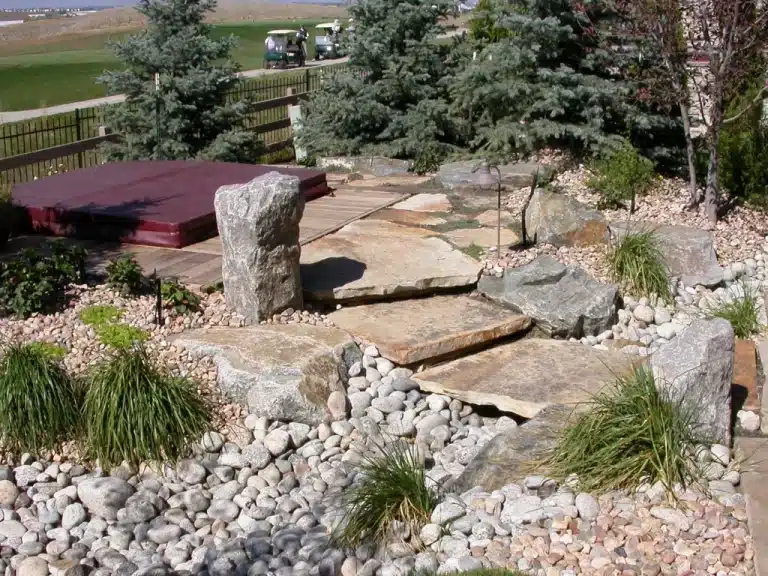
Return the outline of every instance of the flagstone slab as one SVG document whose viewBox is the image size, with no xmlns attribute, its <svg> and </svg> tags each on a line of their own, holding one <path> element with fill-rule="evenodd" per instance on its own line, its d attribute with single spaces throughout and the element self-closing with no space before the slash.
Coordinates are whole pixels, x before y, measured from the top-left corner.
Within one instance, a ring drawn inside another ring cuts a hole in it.
<svg viewBox="0 0 768 576">
<path fill-rule="evenodd" d="M 401 202 L 398 203 L 393 206 L 394 209 L 415 211 L 418 212 L 450 212 L 452 209 L 452 205 L 446 194 L 442 193 L 424 193 L 414 195 Z"/>
<path fill-rule="evenodd" d="M 622 353 L 597 350 L 581 344 L 554 340 L 529 338 L 505 344 L 428 369 L 413 376 L 423 391 L 442 394 L 473 404 L 494 406 L 503 412 L 510 412 L 526 418 L 532 418 L 550 405 L 573 406 L 589 400 L 606 385 L 614 381 L 617 375 L 626 373 L 632 366 L 632 358 Z"/>
<path fill-rule="evenodd" d="M 464 228 L 443 233 L 442 236 L 460 248 L 476 245 L 484 248 L 488 248 L 497 245 L 498 236 L 498 232 L 496 228 Z M 520 241 L 519 236 L 514 232 L 505 228 L 501 228 L 501 247 L 517 245 Z"/>
<path fill-rule="evenodd" d="M 399 224 L 411 226 L 437 226 L 445 224 L 447 221 L 442 217 L 426 212 L 420 212 L 390 208 L 380 210 L 375 213 L 375 219 L 379 220 L 383 220 Z"/>
<path fill-rule="evenodd" d="M 327 415 L 327 400 L 332 392 L 343 392 L 347 370 L 354 362 L 362 359 L 362 354 L 350 335 L 342 330 L 303 324 L 285 325 L 257 325 L 239 328 L 217 327 L 186 332 L 172 339 L 174 345 L 187 350 L 194 356 L 211 356 L 218 367 L 217 385 L 230 399 L 248 408 L 249 412 L 272 420 L 304 422 L 308 424 L 319 424 Z"/>
<path fill-rule="evenodd" d="M 426 298 L 348 307 L 332 312 L 329 317 L 337 327 L 366 342 L 374 344 L 383 356 L 399 364 L 407 365 L 463 351 L 525 331 L 531 326 L 531 318 L 514 313 L 479 299 L 466 296 L 436 296 Z"/>
<path fill-rule="evenodd" d="M 482 265 L 437 236 L 437 232 L 374 219 L 353 222 L 335 233 L 321 238 L 302 247 L 301 272 L 304 294 L 307 299 L 319 301 L 343 301 L 365 299 L 397 298 L 428 294 L 447 289 L 468 288 L 476 285 L 482 270 Z"/>
<path fill-rule="evenodd" d="M 486 210 L 475 217 L 475 220 L 483 226 L 493 227 L 497 225 L 499 214 L 497 210 Z M 520 218 L 507 211 L 503 210 L 501 212 L 501 225 L 505 226 L 512 223 L 520 223 Z"/>
</svg>

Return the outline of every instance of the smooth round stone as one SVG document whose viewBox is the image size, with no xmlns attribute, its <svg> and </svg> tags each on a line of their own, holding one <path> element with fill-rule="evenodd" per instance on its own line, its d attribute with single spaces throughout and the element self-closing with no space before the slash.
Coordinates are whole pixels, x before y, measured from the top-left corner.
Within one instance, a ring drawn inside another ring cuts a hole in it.
<svg viewBox="0 0 768 576">
<path fill-rule="evenodd" d="M 48 563 L 42 558 L 37 556 L 24 559 L 19 565 L 16 574 L 19 576 L 47 576 L 49 573 Z"/>
<path fill-rule="evenodd" d="M 364 349 L 364 355 L 367 356 L 374 358 L 378 357 L 380 355 L 378 350 L 376 346 L 372 345 L 368 346 Z"/>
<path fill-rule="evenodd" d="M 656 308 L 654 316 L 654 324 L 661 325 L 665 323 L 670 322 L 672 318 L 670 313 L 666 309 L 660 308 Z"/>
<path fill-rule="evenodd" d="M 12 508 L 19 494 L 19 491 L 15 484 L 9 480 L 0 480 L 0 506 L 7 508 Z"/>
<path fill-rule="evenodd" d="M 376 368 L 382 377 L 388 375 L 394 368 L 394 364 L 389 360 L 385 358 L 380 357 L 376 359 Z"/>
<path fill-rule="evenodd" d="M 655 317 L 655 313 L 654 309 L 646 305 L 640 304 L 633 310 L 633 314 L 635 318 L 639 321 L 649 324 L 653 323 Z"/>
<path fill-rule="evenodd" d="M 388 414 L 396 411 L 403 410 L 404 406 L 403 400 L 396 396 L 391 395 L 386 397 L 373 399 L 371 406 L 377 410 L 385 414 Z"/>
</svg>

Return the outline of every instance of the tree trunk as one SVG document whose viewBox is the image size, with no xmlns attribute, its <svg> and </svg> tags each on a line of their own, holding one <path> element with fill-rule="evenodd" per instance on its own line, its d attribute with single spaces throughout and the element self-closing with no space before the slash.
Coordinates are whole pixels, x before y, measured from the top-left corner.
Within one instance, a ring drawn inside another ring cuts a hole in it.
<svg viewBox="0 0 768 576">
<path fill-rule="evenodd" d="M 719 174 L 719 145 L 724 114 L 724 103 L 722 97 L 714 99 L 710 112 L 709 165 L 707 175 L 707 180 L 704 200 L 705 210 L 708 220 L 714 225 L 717 221 L 718 200 L 719 184 L 718 180 Z"/>
<path fill-rule="evenodd" d="M 695 161 L 695 149 L 691 129 L 691 122 L 687 103 L 680 102 L 680 108 L 683 124 L 689 173 L 689 183 L 690 205 L 693 207 L 698 205 L 701 200 L 700 194 L 698 192 L 697 179 Z"/>
</svg>

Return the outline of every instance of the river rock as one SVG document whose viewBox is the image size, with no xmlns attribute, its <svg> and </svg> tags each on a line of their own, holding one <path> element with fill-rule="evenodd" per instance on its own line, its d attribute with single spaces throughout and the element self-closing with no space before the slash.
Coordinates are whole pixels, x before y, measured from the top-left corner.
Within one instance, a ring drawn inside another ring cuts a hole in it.
<svg viewBox="0 0 768 576">
<path fill-rule="evenodd" d="M 617 286 L 598 282 L 578 266 L 566 266 L 549 256 L 540 256 L 527 265 L 505 269 L 502 277 L 485 276 L 479 281 L 478 290 L 487 297 L 533 319 L 536 325 L 549 335 L 564 338 L 570 337 L 579 338 L 585 335 L 596 335 L 610 329 L 614 323 L 618 298 Z"/>
<path fill-rule="evenodd" d="M 81 481 L 77 486 L 77 496 L 90 513 L 108 520 L 115 520 L 117 516 L 117 511 L 124 506 L 126 501 L 134 492 L 134 488 L 128 482 L 116 477 L 103 477 L 99 478 L 92 478 Z"/>
<path fill-rule="evenodd" d="M 225 297 L 229 307 L 244 316 L 249 323 L 255 323 L 287 308 L 301 309 L 303 305 L 300 271 L 299 223 L 303 214 L 305 199 L 300 191 L 299 178 L 272 172 L 244 184 L 220 187 L 213 200 L 222 247 L 222 273 Z"/>
</svg>

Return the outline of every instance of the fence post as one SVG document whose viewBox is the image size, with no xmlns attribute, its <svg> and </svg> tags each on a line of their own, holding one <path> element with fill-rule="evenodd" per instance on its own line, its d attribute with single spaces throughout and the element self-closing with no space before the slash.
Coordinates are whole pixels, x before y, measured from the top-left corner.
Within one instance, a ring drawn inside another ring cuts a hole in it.
<svg viewBox="0 0 768 576">
<path fill-rule="evenodd" d="M 82 140 L 81 121 L 80 113 L 80 109 L 76 107 L 75 112 L 76 136 L 76 141 Z M 77 167 L 82 169 L 83 165 L 83 156 L 82 152 L 77 154 Z"/>
<path fill-rule="evenodd" d="M 310 69 L 306 67 L 305 74 L 305 83 L 306 87 L 305 92 L 309 93 L 311 89 L 310 82 L 311 78 L 310 77 Z"/>
</svg>

